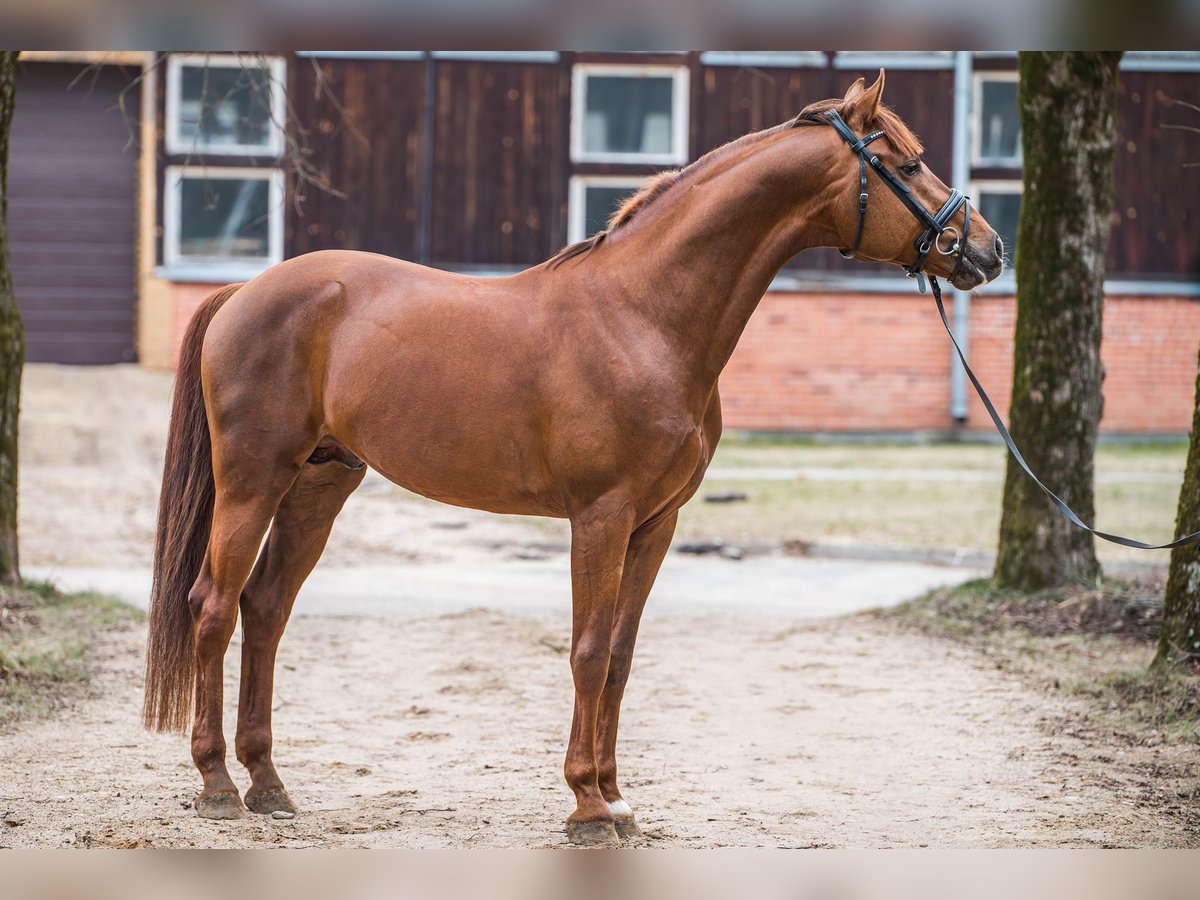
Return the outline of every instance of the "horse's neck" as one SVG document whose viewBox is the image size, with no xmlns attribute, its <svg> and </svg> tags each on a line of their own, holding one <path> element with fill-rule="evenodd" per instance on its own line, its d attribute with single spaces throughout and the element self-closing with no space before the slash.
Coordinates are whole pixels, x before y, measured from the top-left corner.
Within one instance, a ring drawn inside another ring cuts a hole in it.
<svg viewBox="0 0 1200 900">
<path fill-rule="evenodd" d="M 827 142 L 796 133 L 781 139 L 794 142 L 785 148 L 776 141 L 756 152 L 750 151 L 708 178 L 702 170 L 638 214 L 645 219 L 630 225 L 628 234 L 616 233 L 606 248 L 604 266 L 639 273 L 636 279 L 623 278 L 620 293 L 658 327 L 696 383 L 712 385 L 729 359 L 753 311 L 784 264 L 800 250 L 838 243 L 831 224 L 831 191 L 822 154 L 828 151 Z"/>
</svg>

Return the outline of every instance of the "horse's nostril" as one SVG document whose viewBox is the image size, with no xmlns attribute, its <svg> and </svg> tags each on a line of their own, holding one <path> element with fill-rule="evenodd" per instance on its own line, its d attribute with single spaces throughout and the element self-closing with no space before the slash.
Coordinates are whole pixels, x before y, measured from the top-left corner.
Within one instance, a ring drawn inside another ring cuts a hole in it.
<svg viewBox="0 0 1200 900">
<path fill-rule="evenodd" d="M 1001 238 L 998 234 L 995 238 L 994 247 L 996 255 L 1002 259 L 1004 254 L 1004 245 Z"/>
</svg>

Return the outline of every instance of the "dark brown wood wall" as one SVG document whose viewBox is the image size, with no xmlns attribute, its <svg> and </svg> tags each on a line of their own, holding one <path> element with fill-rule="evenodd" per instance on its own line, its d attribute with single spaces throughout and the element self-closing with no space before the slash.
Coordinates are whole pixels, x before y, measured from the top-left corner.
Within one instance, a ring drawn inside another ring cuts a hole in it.
<svg viewBox="0 0 1200 900">
<path fill-rule="evenodd" d="M 1133 277 L 1169 277 L 1175 280 L 1200 280 L 1200 166 L 1185 168 L 1186 163 L 1200 164 L 1200 134 L 1163 128 L 1163 124 L 1181 124 L 1200 128 L 1200 112 L 1171 103 L 1178 99 L 1200 105 L 1200 77 L 1197 73 L 1124 71 L 1120 74 L 1118 109 L 1118 139 L 1116 151 L 1116 205 L 1108 264 L 1111 273 L 1126 273 Z"/>
<path fill-rule="evenodd" d="M 571 174 L 649 174 L 655 167 L 570 163 L 568 139 L 571 64 L 576 61 L 631 61 L 629 55 L 564 53 L 557 64 L 438 59 L 433 62 L 321 59 L 319 80 L 308 58 L 289 59 L 292 116 L 307 129 L 313 160 L 344 199 L 305 185 L 299 215 L 289 202 L 286 243 L 289 255 L 327 247 L 353 247 L 451 267 L 533 265 L 555 252 L 566 241 L 567 183 Z M 1195 124 L 1187 110 L 1169 107 L 1164 98 L 1196 99 L 1197 73 L 1123 71 L 1117 173 L 1118 207 L 1109 267 L 1115 275 L 1194 279 L 1200 272 L 1200 241 L 1197 226 L 1200 169 L 1183 169 L 1183 163 L 1200 160 L 1195 134 L 1161 129 L 1164 120 Z M 692 71 L 690 141 L 693 158 L 734 137 L 785 121 L 813 100 L 840 95 L 857 76 L 873 80 L 878 70 L 703 66 L 696 53 L 684 56 L 634 57 L 635 62 L 683 64 Z M 953 140 L 953 73 L 950 69 L 890 71 L 885 98 L 922 138 L 929 167 L 949 183 Z M 798 256 L 788 268 L 798 271 L 890 272 L 891 268 L 841 260 L 834 251 L 817 250 Z M 433 69 L 434 115 L 426 118 L 427 66 Z M 427 184 L 423 161 L 427 152 L 432 154 L 431 183 Z"/>
<path fill-rule="evenodd" d="M 289 201 L 300 191 L 301 203 L 289 202 L 285 242 L 289 256 L 320 249 L 345 248 L 376 252 L 412 260 L 420 259 L 425 99 L 425 62 L 417 61 L 315 59 L 299 57 L 289 59 L 291 119 L 308 133 L 297 137 L 311 149 L 311 160 L 330 190 L 298 181 L 293 170 L 288 174 Z"/>
<path fill-rule="evenodd" d="M 18 68 L 16 104 L 11 133 L 8 201 L 10 254 L 15 293 L 25 325 L 28 361 L 86 364 L 135 361 L 136 357 L 136 249 L 139 92 L 136 88 L 124 93 L 124 114 L 117 99 L 138 73 L 111 66 L 91 68 L 80 64 L 22 62 Z"/>
<path fill-rule="evenodd" d="M 567 149 L 562 119 L 570 77 L 560 64 L 436 60 L 436 122 L 434 150 L 431 258 L 436 265 L 536 264 L 553 254 L 564 243 Z"/>
</svg>

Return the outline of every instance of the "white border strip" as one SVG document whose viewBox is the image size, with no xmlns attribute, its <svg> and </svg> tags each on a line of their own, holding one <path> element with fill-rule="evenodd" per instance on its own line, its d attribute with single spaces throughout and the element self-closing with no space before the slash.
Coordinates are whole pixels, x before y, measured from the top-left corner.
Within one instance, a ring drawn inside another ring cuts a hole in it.
<svg viewBox="0 0 1200 900">
<path fill-rule="evenodd" d="M 954 51 L 835 51 L 832 65 L 836 69 L 873 69 L 882 67 L 891 69 L 930 70 L 955 68 Z"/>
<path fill-rule="evenodd" d="M 824 51 L 703 51 L 699 56 L 700 64 L 714 66 L 774 67 L 789 67 L 826 68 L 828 64 L 828 57 Z"/>
<path fill-rule="evenodd" d="M 303 51 L 295 51 L 297 57 L 306 58 L 360 59 L 367 60 L 418 60 L 424 58 L 426 51 L 373 51 L 351 50 L 347 51 L 335 50 L 305 50 Z"/>
</svg>

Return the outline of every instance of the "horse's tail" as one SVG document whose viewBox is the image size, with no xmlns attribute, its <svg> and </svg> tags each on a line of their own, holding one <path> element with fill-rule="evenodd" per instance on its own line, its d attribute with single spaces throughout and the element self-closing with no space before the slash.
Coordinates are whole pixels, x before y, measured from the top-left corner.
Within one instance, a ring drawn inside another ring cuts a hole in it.
<svg viewBox="0 0 1200 900">
<path fill-rule="evenodd" d="M 243 285 L 236 284 L 221 289 L 204 300 L 191 319 L 180 348 L 167 443 L 157 526 L 149 616 L 143 714 L 144 725 L 151 730 L 186 732 L 191 717 L 194 694 L 195 647 L 189 593 L 200 572 L 210 534 L 215 491 L 210 435 L 201 382 L 201 351 L 205 334 L 217 310 Z"/>
</svg>

